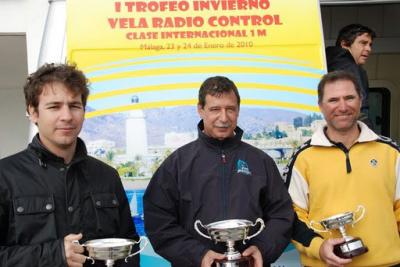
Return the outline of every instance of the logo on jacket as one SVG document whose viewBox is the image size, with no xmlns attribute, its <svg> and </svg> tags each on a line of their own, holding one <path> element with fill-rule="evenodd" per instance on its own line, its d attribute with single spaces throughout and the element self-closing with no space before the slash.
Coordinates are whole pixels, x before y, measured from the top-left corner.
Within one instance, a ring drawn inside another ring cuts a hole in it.
<svg viewBox="0 0 400 267">
<path fill-rule="evenodd" d="M 372 159 L 371 158 L 370 163 L 372 167 L 376 167 L 378 165 L 378 161 L 376 159 Z"/>
<path fill-rule="evenodd" d="M 241 173 L 247 175 L 251 175 L 251 171 L 249 169 L 248 164 L 244 161 L 239 159 L 237 162 L 237 173 Z"/>
</svg>

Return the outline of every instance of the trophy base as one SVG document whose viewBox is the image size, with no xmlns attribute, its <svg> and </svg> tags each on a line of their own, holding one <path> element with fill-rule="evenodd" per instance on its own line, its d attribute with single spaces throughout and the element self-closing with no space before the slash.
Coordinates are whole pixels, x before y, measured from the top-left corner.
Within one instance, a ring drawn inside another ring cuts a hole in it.
<svg viewBox="0 0 400 267">
<path fill-rule="evenodd" d="M 334 246 L 334 252 L 337 256 L 342 258 L 349 259 L 363 254 L 367 252 L 368 252 L 368 248 L 364 245 L 360 238 L 354 238 L 352 239 L 344 242 L 340 244 L 338 244 Z"/>
<path fill-rule="evenodd" d="M 223 259 L 225 260 L 216 260 L 212 267 L 253 267 L 253 258 L 251 257 L 244 257 L 242 256 L 241 258 L 233 260 Z"/>
</svg>

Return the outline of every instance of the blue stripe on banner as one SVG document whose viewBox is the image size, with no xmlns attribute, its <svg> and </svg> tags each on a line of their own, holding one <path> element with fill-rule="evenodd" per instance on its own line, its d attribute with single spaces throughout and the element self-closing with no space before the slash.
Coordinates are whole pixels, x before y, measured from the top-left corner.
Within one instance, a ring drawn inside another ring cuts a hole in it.
<svg viewBox="0 0 400 267">
<path fill-rule="evenodd" d="M 106 109 L 132 104 L 131 101 L 131 96 L 136 95 L 139 99 L 140 103 L 155 102 L 173 100 L 197 99 L 198 93 L 198 89 L 185 89 L 183 90 L 171 90 L 147 92 L 133 93 L 126 95 L 119 95 L 90 101 L 90 107 L 97 110 Z M 242 100 L 248 98 L 250 99 L 267 100 L 277 101 L 299 103 L 297 104 L 315 105 L 316 101 L 316 96 L 296 93 L 290 92 L 278 91 L 255 89 L 245 89 L 241 90 L 239 89 Z"/>
<path fill-rule="evenodd" d="M 219 75 L 228 77 L 236 83 L 245 82 L 250 82 L 264 84 L 271 84 L 301 88 L 309 89 L 313 89 L 317 88 L 319 78 L 273 74 L 262 74 L 240 73 L 203 73 L 199 74 L 179 74 L 157 75 L 143 77 L 125 78 L 103 81 L 97 82 L 93 82 L 91 86 L 91 94 L 121 89 L 145 86 L 150 86 L 166 84 L 170 84 L 189 83 L 198 82 L 199 86 L 208 77 Z"/>
<path fill-rule="evenodd" d="M 117 73 L 134 71 L 155 69 L 177 67 L 186 67 L 188 68 L 205 66 L 220 67 L 218 66 L 225 67 L 229 66 L 255 68 L 271 68 L 273 69 L 291 71 L 289 70 L 300 71 L 315 74 L 322 74 L 322 70 L 317 70 L 313 68 L 279 63 L 275 63 L 255 61 L 226 59 L 218 59 L 217 62 L 215 58 L 208 60 L 197 60 L 192 58 L 192 60 L 188 61 L 157 62 L 149 62 L 138 65 L 118 67 L 111 69 L 107 69 L 95 71 L 86 74 L 88 78 L 96 78 L 100 77 L 104 75 L 108 75 Z"/>
<path fill-rule="evenodd" d="M 217 57 L 220 58 L 236 58 L 241 57 L 247 60 L 252 59 L 272 61 L 282 61 L 279 63 L 288 63 L 304 65 L 310 64 L 309 61 L 298 60 L 290 58 L 280 57 L 241 53 L 226 53 L 221 52 L 217 53 L 196 53 L 184 54 L 186 53 L 174 54 L 162 55 L 142 57 L 140 58 L 129 59 L 111 62 L 91 66 L 83 69 L 88 76 L 92 75 L 98 71 L 91 71 L 91 69 L 100 68 L 109 68 L 113 66 L 118 65 L 124 64 L 133 63 L 133 64 L 151 60 L 153 61 L 158 60 L 164 60 L 171 59 L 169 60 L 184 59 L 193 59 L 194 57 L 203 58 Z M 312 69 L 318 73 L 321 71 L 318 69 Z"/>
</svg>

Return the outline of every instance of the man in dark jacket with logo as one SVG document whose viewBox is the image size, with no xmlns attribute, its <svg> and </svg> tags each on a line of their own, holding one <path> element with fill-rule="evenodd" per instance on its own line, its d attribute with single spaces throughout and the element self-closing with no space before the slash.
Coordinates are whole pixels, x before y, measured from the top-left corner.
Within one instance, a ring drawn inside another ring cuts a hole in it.
<svg viewBox="0 0 400 267">
<path fill-rule="evenodd" d="M 358 24 L 351 24 L 342 28 L 339 32 L 335 46 L 327 47 L 326 50 L 326 56 L 328 71 L 329 72 L 340 70 L 348 71 L 355 76 L 362 93 L 362 105 L 359 119 L 365 123 L 371 128 L 373 126 L 368 116 L 369 109 L 368 100 L 369 85 L 367 73 L 362 67 L 366 62 L 372 50 L 372 42 L 376 35 L 373 30 L 366 26 Z"/>
<path fill-rule="evenodd" d="M 128 202 L 118 174 L 115 169 L 87 155 L 84 142 L 78 138 L 84 119 L 86 101 L 89 93 L 85 76 L 73 66 L 65 65 L 46 64 L 28 77 L 24 90 L 27 110 L 30 119 L 38 128 L 38 133 L 29 145 L 27 149 L 0 161 L 0 266 L 9 267 L 30 267 L 34 266 L 53 267 L 105 266 L 103 261 L 91 266 L 89 261 L 85 264 L 84 248 L 75 241 L 82 242 L 93 239 L 116 237 L 138 240 L 131 216 Z M 126 262 L 117 261 L 115 266 L 139 266 L 139 257 L 135 256 Z"/>
<path fill-rule="evenodd" d="M 164 161 L 151 180 L 144 195 L 145 230 L 156 252 L 171 262 L 173 267 L 204 267 L 211 266 L 215 261 L 224 259 L 226 245 L 222 242 L 217 244 L 199 235 L 194 228 L 195 221 L 199 220 L 204 224 L 230 219 L 244 219 L 255 222 L 257 218 L 262 218 L 267 226 L 261 233 L 244 244 L 237 241 L 235 247 L 245 256 L 251 256 L 256 267 L 268 266 L 279 257 L 289 242 L 294 215 L 289 196 L 274 161 L 264 152 L 240 140 L 243 132 L 237 125 L 240 103 L 240 96 L 234 83 L 225 77 L 218 76 L 207 79 L 202 85 L 199 92 L 198 113 L 202 119 L 198 125 L 198 139 L 178 149 Z"/>
</svg>

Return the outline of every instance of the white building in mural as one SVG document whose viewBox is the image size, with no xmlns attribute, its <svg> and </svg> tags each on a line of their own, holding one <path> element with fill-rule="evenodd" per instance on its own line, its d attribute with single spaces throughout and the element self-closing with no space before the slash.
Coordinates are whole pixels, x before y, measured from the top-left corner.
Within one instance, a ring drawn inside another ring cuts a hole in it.
<svg viewBox="0 0 400 267">
<path fill-rule="evenodd" d="M 114 149 L 115 147 L 116 146 L 114 141 L 107 140 L 103 139 L 98 139 L 100 140 L 95 140 L 86 142 L 86 147 L 89 155 L 96 156 L 105 156 L 105 154 L 106 152 Z"/>
<path fill-rule="evenodd" d="M 197 132 L 187 132 L 181 133 L 173 132 L 169 132 L 164 135 L 164 139 L 165 147 L 169 148 L 173 148 L 175 149 L 195 140 L 197 137 Z"/>
<path fill-rule="evenodd" d="M 316 120 L 312 122 L 310 127 L 313 132 L 315 132 L 321 125 L 325 124 L 325 120 Z"/>
<path fill-rule="evenodd" d="M 142 110 L 136 109 L 137 110 L 132 110 L 128 112 L 128 116 L 126 120 L 126 152 L 127 158 L 133 160 L 137 156 L 142 156 L 147 155 L 148 151 L 148 147 L 147 132 L 146 125 L 145 116 Z M 138 96 L 132 96 L 131 101 L 132 104 L 140 102 Z"/>
</svg>

